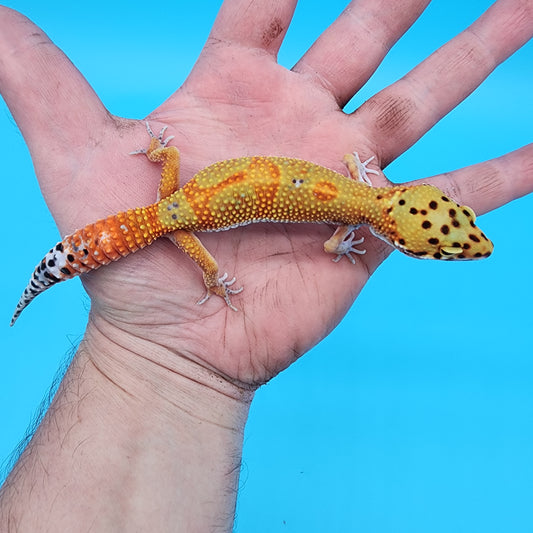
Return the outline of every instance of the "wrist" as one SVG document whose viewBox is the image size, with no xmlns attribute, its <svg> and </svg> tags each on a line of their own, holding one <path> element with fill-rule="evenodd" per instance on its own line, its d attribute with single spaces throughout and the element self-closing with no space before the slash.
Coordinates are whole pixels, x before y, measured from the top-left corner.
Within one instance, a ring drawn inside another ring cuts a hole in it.
<svg viewBox="0 0 533 533">
<path fill-rule="evenodd" d="M 239 478 L 244 428 L 253 392 L 236 385 L 198 362 L 162 346 L 123 333 L 107 323 L 91 317 L 83 348 L 92 362 L 129 405 L 130 420 L 126 438 L 138 438 L 140 443 L 133 447 L 138 455 L 134 463 L 139 467 L 135 473 L 146 491 L 155 490 L 164 501 L 157 501 L 161 509 L 167 503 L 167 512 L 174 512 L 179 522 L 189 515 L 190 531 L 203 531 L 212 529 L 211 519 L 219 525 L 222 516 L 227 520 L 226 529 L 231 532 Z M 148 516 L 144 509 L 136 509 L 135 525 Z M 124 409 L 116 409 L 117 421 L 125 417 Z M 148 529 L 157 530 L 150 522 Z"/>
<path fill-rule="evenodd" d="M 131 336 L 91 315 L 85 336 L 47 414 L 5 485 L 0 504 L 7 514 L 0 513 L 0 524 L 18 523 L 21 529 L 32 531 L 75 531 L 81 523 L 91 523 L 96 530 L 142 530 L 165 531 L 173 524 L 170 530 L 209 531 L 217 525 L 221 531 L 231 531 L 237 490 L 244 427 L 252 394 L 192 360 L 151 342 Z"/>
<path fill-rule="evenodd" d="M 236 431 L 243 431 L 254 389 L 232 381 L 206 364 L 196 354 L 187 354 L 179 350 L 173 350 L 166 345 L 132 335 L 96 316 L 91 315 L 83 341 L 80 347 L 95 367 L 119 389 L 133 396 L 143 403 L 149 417 L 164 412 L 172 421 L 176 418 L 190 421 L 199 420 Z"/>
</svg>

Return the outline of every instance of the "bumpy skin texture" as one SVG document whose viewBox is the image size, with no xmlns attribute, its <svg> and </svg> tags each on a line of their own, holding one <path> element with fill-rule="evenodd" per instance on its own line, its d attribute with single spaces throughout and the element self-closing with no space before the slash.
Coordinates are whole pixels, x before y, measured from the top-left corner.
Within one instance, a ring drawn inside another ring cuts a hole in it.
<svg viewBox="0 0 533 533">
<path fill-rule="evenodd" d="M 218 162 L 200 171 L 183 188 L 178 188 L 179 151 L 162 140 L 162 132 L 144 152 L 151 161 L 163 163 L 162 178 L 158 193 L 159 201 L 147 207 L 129 210 L 107 217 L 69 235 L 48 252 L 36 269 L 18 304 L 12 319 L 11 326 L 31 300 L 52 285 L 117 260 L 150 244 L 164 234 L 196 262 L 203 272 L 207 295 L 198 303 L 202 303 L 212 294 L 220 295 L 234 309 L 229 296 L 243 290 L 230 288 L 235 279 L 227 281 L 227 275 L 220 276 L 217 263 L 192 232 L 219 231 L 256 222 L 311 222 L 336 224 L 340 226 L 324 247 L 327 252 L 347 257 L 354 263 L 351 253 L 365 253 L 353 247 L 353 229 L 363 224 L 368 225 L 373 233 L 407 255 L 418 258 L 453 260 L 469 260 L 490 256 L 493 246 L 475 223 L 475 214 L 469 207 L 461 206 L 443 194 L 438 188 L 428 185 L 383 187 L 378 188 L 368 185 L 364 166 L 351 155 L 345 157 L 351 178 L 304 160 L 282 157 L 246 157 Z"/>
</svg>

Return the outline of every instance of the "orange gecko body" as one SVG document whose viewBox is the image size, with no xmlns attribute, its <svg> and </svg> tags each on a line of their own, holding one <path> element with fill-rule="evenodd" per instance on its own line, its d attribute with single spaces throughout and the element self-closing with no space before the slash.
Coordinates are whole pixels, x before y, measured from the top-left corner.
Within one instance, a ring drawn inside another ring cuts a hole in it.
<svg viewBox="0 0 533 533">
<path fill-rule="evenodd" d="M 66 237 L 48 252 L 36 269 L 17 306 L 12 320 L 12 324 L 32 299 L 53 284 L 107 264 L 146 246 L 165 234 L 199 265 L 203 272 L 207 293 L 201 304 L 213 293 L 223 297 L 232 309 L 230 296 L 243 289 L 231 289 L 233 281 L 220 276 L 217 263 L 192 232 L 220 231 L 255 222 L 310 222 L 335 224 L 340 226 L 324 246 L 326 251 L 355 262 L 351 254 L 365 253 L 353 246 L 361 242 L 353 239 L 353 230 L 361 224 L 368 225 L 373 233 L 404 253 L 413 257 L 450 260 L 465 260 L 486 257 L 492 252 L 492 244 L 475 224 L 475 215 L 472 209 L 458 204 L 431 185 L 380 187 L 370 187 L 366 173 L 371 171 L 353 155 L 345 157 L 351 178 L 308 161 L 291 158 L 258 156 L 226 160 L 211 165 L 197 173 L 187 184 L 180 188 L 178 181 L 179 151 L 162 139 L 163 130 L 158 138 L 153 136 L 149 148 L 144 152 L 151 161 L 162 163 L 162 175 L 157 202 L 149 206 L 118 213 L 89 225 Z"/>
</svg>

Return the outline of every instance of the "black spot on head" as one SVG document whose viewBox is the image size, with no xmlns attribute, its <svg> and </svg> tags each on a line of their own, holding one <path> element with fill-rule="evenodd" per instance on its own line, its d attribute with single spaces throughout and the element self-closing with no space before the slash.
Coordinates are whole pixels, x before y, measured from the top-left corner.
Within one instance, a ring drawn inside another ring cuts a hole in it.
<svg viewBox="0 0 533 533">
<path fill-rule="evenodd" d="M 482 254 L 479 252 L 478 252 L 474 254 L 474 257 L 482 257 Z"/>
<path fill-rule="evenodd" d="M 483 256 L 484 257 L 488 257 L 490 256 L 492 252 L 490 251 L 488 251 L 484 253 Z"/>
<path fill-rule="evenodd" d="M 429 238 L 428 241 L 429 244 L 435 245 L 439 243 L 439 239 L 432 237 L 433 238 Z"/>
<path fill-rule="evenodd" d="M 428 254 L 427 253 L 426 251 L 419 251 L 417 252 L 413 252 L 414 255 L 420 257 Z"/>
<path fill-rule="evenodd" d="M 469 237 L 472 241 L 479 243 L 480 241 L 480 240 L 476 235 L 472 234 L 470 234 Z"/>
<path fill-rule="evenodd" d="M 441 196 L 441 198 L 444 202 L 448 202 L 450 201 L 449 198 L 448 198 L 445 196 Z"/>
<path fill-rule="evenodd" d="M 464 243 L 462 246 L 464 250 L 470 249 L 470 244 L 468 243 Z"/>
<path fill-rule="evenodd" d="M 460 225 L 459 220 L 458 222 L 455 218 L 453 221 L 452 219 L 452 225 L 455 227 L 460 227 Z"/>
<path fill-rule="evenodd" d="M 436 201 L 432 200 L 433 201 L 430 201 L 429 205 L 430 209 L 436 210 L 438 207 L 438 203 Z"/>
<path fill-rule="evenodd" d="M 449 210 L 449 214 L 451 218 L 455 217 L 457 213 L 455 209 L 454 210 L 453 208 Z"/>
<path fill-rule="evenodd" d="M 426 220 L 424 220 L 421 225 L 423 227 L 421 228 L 427 229 L 431 228 L 432 225 L 430 221 Z"/>
<path fill-rule="evenodd" d="M 470 221 L 470 223 L 471 227 L 475 228 L 476 227 L 474 222 L 472 221 Z"/>
<path fill-rule="evenodd" d="M 464 211 L 463 209 L 463 214 L 468 217 L 470 218 L 471 217 L 471 213 L 465 209 Z"/>
<path fill-rule="evenodd" d="M 458 254 L 456 257 L 460 259 L 464 259 L 466 256 L 463 254 Z"/>
<path fill-rule="evenodd" d="M 66 275 L 70 275 L 71 273 L 71 272 L 67 267 L 63 267 L 59 270 L 64 274 Z"/>
<path fill-rule="evenodd" d="M 70 254 L 67 255 L 67 259 L 69 262 L 73 262 L 75 259 L 74 255 Z"/>
<path fill-rule="evenodd" d="M 441 254 L 437 252 L 438 253 L 433 254 L 433 257 L 436 259 L 441 259 L 442 257 L 442 255 Z"/>
<path fill-rule="evenodd" d="M 488 241 L 488 239 L 482 231 L 481 234 L 481 235 L 484 240 Z"/>
<path fill-rule="evenodd" d="M 452 245 L 452 247 L 461 248 L 461 244 L 458 242 L 454 242 Z"/>
<path fill-rule="evenodd" d="M 417 208 L 411 207 L 409 211 L 412 215 L 413 213 L 413 215 L 418 213 L 418 210 L 416 209 Z"/>
<path fill-rule="evenodd" d="M 64 248 L 63 249 L 63 244 L 61 242 L 56 245 L 55 249 L 60 252 L 63 252 Z"/>
<path fill-rule="evenodd" d="M 450 230 L 448 225 L 442 225 L 440 229 L 441 233 L 445 235 L 449 234 Z"/>
<path fill-rule="evenodd" d="M 55 261 L 54 259 L 50 259 L 47 264 L 48 264 L 49 267 L 54 267 L 55 265 Z"/>
<path fill-rule="evenodd" d="M 398 203 L 398 204 L 403 206 L 406 203 L 404 199 L 400 199 Z"/>
<path fill-rule="evenodd" d="M 399 239 L 398 243 L 403 246 L 404 244 L 405 246 L 405 240 L 403 239 Z"/>
<path fill-rule="evenodd" d="M 426 214 L 427 216 L 427 210 L 423 209 L 420 211 L 421 214 L 425 216 Z"/>
</svg>

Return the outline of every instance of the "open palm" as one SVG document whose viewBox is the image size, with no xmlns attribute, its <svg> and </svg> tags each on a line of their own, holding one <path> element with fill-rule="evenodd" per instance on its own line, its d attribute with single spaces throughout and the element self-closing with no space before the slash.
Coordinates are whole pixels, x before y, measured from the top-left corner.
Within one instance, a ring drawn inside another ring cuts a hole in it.
<svg viewBox="0 0 533 533">
<path fill-rule="evenodd" d="M 165 125 L 181 153 L 181 185 L 205 166 L 222 159 L 252 155 L 280 155 L 306 159 L 343 172 L 342 156 L 357 149 L 363 159 L 376 156 L 370 167 L 379 170 L 395 159 L 474 89 L 497 65 L 530 38 L 531 25 L 523 15 L 528 3 L 517 0 L 500 0 L 469 29 L 448 43 L 401 80 L 371 98 L 351 116 L 341 112 L 344 105 L 370 77 L 389 48 L 406 31 L 429 2 L 425 0 L 366 0 L 352 3 L 291 71 L 277 65 L 276 58 L 296 3 L 291 0 L 254 3 L 255 9 L 244 9 L 242 0 L 225 1 L 203 53 L 184 85 L 147 118 L 155 132 Z M 230 231 L 199 236 L 224 270 L 245 288 L 234 300 L 236 313 L 215 297 L 202 306 L 195 305 L 204 292 L 200 271 L 165 238 L 140 252 L 82 278 L 92 301 L 90 323 L 109 337 L 128 335 L 163 347 L 241 383 L 254 386 L 268 380 L 319 341 L 338 323 L 375 269 L 391 251 L 387 245 L 364 232 L 366 253 L 353 266 L 347 260 L 336 264 L 321 249 L 333 230 L 325 225 L 258 224 Z M 28 143 L 45 198 L 63 235 L 116 211 L 154 202 L 159 169 L 144 158 L 128 156 L 128 152 L 148 145 L 144 123 L 111 116 L 83 78 L 62 53 L 20 14 L 1 8 L 3 58 L 1 90 Z M 432 182 L 480 214 L 533 190 L 533 173 L 522 173 L 510 183 L 504 177 L 517 173 L 533 155 L 531 145 L 497 160 L 433 178 Z M 375 185 L 387 185 L 385 176 L 372 177 Z"/>
</svg>

